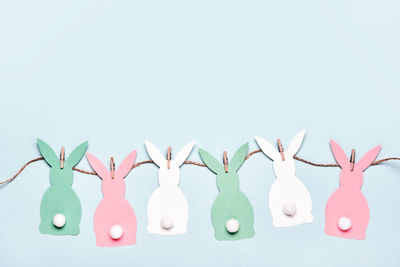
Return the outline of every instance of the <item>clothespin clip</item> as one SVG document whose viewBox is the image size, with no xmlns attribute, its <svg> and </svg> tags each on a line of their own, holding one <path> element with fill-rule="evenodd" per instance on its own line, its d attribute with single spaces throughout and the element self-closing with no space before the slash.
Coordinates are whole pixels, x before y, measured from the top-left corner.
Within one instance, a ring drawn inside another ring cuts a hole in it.
<svg viewBox="0 0 400 267">
<path fill-rule="evenodd" d="M 65 156 L 65 148 L 63 147 L 61 148 L 60 157 L 60 168 L 62 169 L 64 168 Z"/>
<path fill-rule="evenodd" d="M 168 147 L 167 152 L 167 168 L 170 169 L 171 154 L 171 147 Z"/>
<path fill-rule="evenodd" d="M 223 153 L 223 161 L 224 165 L 225 173 L 228 173 L 229 169 L 228 168 L 228 162 L 227 153 L 225 150 Z"/>
<path fill-rule="evenodd" d="M 114 179 L 115 177 L 115 164 L 114 159 L 115 158 L 111 157 L 110 166 L 111 174 L 111 178 Z"/>
<path fill-rule="evenodd" d="M 281 141 L 278 137 L 277 141 L 278 145 L 278 149 L 282 159 L 282 161 L 285 161 L 284 151 L 282 145 Z"/>
<path fill-rule="evenodd" d="M 352 149 L 351 153 L 350 162 L 351 166 L 350 164 L 350 170 L 352 171 L 354 170 L 355 160 L 355 149 Z"/>
</svg>

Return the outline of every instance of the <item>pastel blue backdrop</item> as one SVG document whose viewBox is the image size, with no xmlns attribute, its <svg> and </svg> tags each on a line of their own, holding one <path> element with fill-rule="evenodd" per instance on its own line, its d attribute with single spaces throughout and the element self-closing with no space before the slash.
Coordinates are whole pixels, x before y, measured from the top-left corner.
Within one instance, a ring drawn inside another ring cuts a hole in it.
<svg viewBox="0 0 400 267">
<path fill-rule="evenodd" d="M 328 140 L 333 137 L 348 153 L 355 147 L 357 159 L 378 143 L 384 146 L 379 158 L 400 155 L 399 127 L 400 49 L 399 1 L 176 1 L 0 1 L 0 105 L 1 131 L 0 176 L 5 179 L 9 177 L 27 161 L 39 156 L 35 138 L 42 138 L 58 151 L 65 145 L 67 154 L 82 141 L 89 140 L 89 151 L 106 163 L 112 155 L 118 164 L 131 150 L 138 149 L 138 161 L 149 159 L 143 146 L 146 138 L 165 151 L 170 145 L 175 153 L 190 140 L 198 142 L 189 160 L 200 161 L 198 147 L 218 156 L 226 149 L 231 156 L 244 142 L 250 142 L 250 150 L 258 149 L 253 136 L 258 135 L 274 143 L 279 136 L 285 147 L 299 130 L 307 128 L 306 138 L 298 155 L 309 160 L 324 163 L 334 163 Z M 80 198 L 83 211 L 80 236 L 68 237 L 41 235 L 38 230 L 40 200 L 49 185 L 49 168 L 44 161 L 32 164 L 13 182 L 0 188 L 0 266 L 349 266 L 399 266 L 400 210 L 400 163 L 392 162 L 366 170 L 363 191 L 369 203 L 371 218 L 366 240 L 358 241 L 329 237 L 324 234 L 324 208 L 328 198 L 338 186 L 339 169 L 314 167 L 297 162 L 297 175 L 309 189 L 313 200 L 314 223 L 288 228 L 274 228 L 268 208 L 268 193 L 275 178 L 270 160 L 260 153 L 247 160 L 239 171 L 242 190 L 254 206 L 256 234 L 254 238 L 233 242 L 215 241 L 210 216 L 211 206 L 218 193 L 214 174 L 205 168 L 188 165 L 181 167 L 181 188 L 188 199 L 189 211 L 188 233 L 182 236 L 156 236 L 146 232 L 146 203 L 157 184 L 157 168 L 153 165 L 145 165 L 132 171 L 126 179 L 126 197 L 135 209 L 138 220 L 137 245 L 118 248 L 99 248 L 94 245 L 93 214 L 102 196 L 99 177 L 76 173 L 73 187 Z M 84 158 L 77 166 L 91 170 Z"/>
</svg>

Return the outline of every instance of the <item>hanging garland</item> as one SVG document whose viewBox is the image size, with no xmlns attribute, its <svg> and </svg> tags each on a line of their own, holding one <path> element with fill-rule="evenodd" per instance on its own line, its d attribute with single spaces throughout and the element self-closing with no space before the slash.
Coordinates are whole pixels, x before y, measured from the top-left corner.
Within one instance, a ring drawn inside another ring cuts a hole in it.
<svg viewBox="0 0 400 267">
<path fill-rule="evenodd" d="M 110 169 L 106 168 L 100 160 L 90 153 L 86 153 L 87 160 L 94 171 L 87 171 L 75 167 L 83 157 L 89 142 L 83 143 L 73 150 L 65 160 L 65 148 L 61 149 L 60 158 L 42 139 L 37 141 L 41 157 L 29 161 L 12 177 L 0 182 L 0 185 L 12 182 L 28 165 L 44 159 L 50 166 L 50 186 L 43 196 L 40 207 L 41 222 L 39 228 L 41 234 L 60 235 L 78 235 L 80 231 L 81 209 L 79 198 L 72 189 L 73 171 L 99 176 L 102 181 L 103 199 L 96 209 L 94 217 L 94 228 L 96 236 L 96 246 L 110 247 L 136 244 L 137 221 L 134 210 L 125 198 L 125 178 L 131 170 L 144 164 L 153 163 L 159 167 L 158 177 L 159 186 L 150 197 L 147 209 L 148 233 L 166 235 L 185 234 L 187 230 L 188 214 L 188 207 L 186 199 L 179 187 L 180 175 L 179 167 L 184 163 L 208 168 L 216 174 L 216 182 L 219 192 L 211 210 L 211 217 L 216 240 L 237 240 L 254 237 L 254 212 L 249 200 L 239 187 L 239 177 L 237 173 L 242 164 L 254 154 L 264 152 L 273 162 L 273 169 L 277 178 L 271 188 L 269 196 L 269 207 L 275 227 L 289 227 L 313 221 L 311 196 L 306 187 L 295 174 L 295 160 L 314 166 L 323 167 L 341 167 L 339 187 L 328 200 L 325 211 L 325 231 L 327 235 L 353 239 L 364 239 L 369 220 L 369 210 L 367 201 L 361 191 L 363 180 L 363 173 L 369 166 L 400 159 L 395 157 L 376 160 L 382 146 L 377 146 L 368 152 L 356 163 L 354 148 L 349 159 L 339 145 L 331 139 L 330 145 L 337 164 L 319 164 L 301 158 L 296 155 L 304 139 L 305 129 L 295 136 L 286 151 L 278 138 L 278 149 L 260 137 L 255 137 L 257 143 L 261 149 L 248 153 L 248 142 L 240 147 L 229 162 L 227 152 L 224 150 L 222 163 L 203 149 L 198 149 L 203 163 L 186 160 L 195 146 L 194 141 L 188 144 L 172 159 L 170 146 L 165 157 L 150 141 L 144 141 L 150 160 L 135 163 L 136 151 L 131 152 L 116 170 L 114 158 L 111 158 Z"/>
</svg>

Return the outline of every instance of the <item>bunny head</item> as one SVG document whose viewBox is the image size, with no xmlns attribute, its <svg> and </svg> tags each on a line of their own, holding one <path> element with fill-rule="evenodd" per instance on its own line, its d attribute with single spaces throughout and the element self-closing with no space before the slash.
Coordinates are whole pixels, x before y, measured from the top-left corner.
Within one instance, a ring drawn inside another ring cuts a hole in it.
<svg viewBox="0 0 400 267">
<path fill-rule="evenodd" d="M 294 156 L 297 152 L 301 146 L 303 139 L 304 139 L 305 129 L 301 130 L 292 140 L 287 150 L 283 152 L 285 160 L 283 160 L 279 151 L 271 144 L 265 140 L 261 138 L 256 136 L 255 138 L 258 144 L 261 149 L 269 158 L 273 160 L 273 167 L 277 178 L 294 177 L 295 175 L 295 167 Z"/>
<path fill-rule="evenodd" d="M 180 181 L 180 172 L 179 168 L 184 162 L 190 154 L 192 150 L 195 143 L 193 142 L 188 143 L 186 146 L 179 151 L 175 158 L 170 160 L 170 165 L 168 169 L 168 161 L 161 153 L 153 144 L 146 140 L 145 139 L 145 144 L 147 152 L 149 156 L 159 168 L 158 178 L 160 186 L 178 186 Z"/>
<path fill-rule="evenodd" d="M 209 153 L 201 149 L 199 151 L 201 157 L 205 165 L 212 171 L 217 174 L 216 178 L 218 187 L 220 191 L 231 191 L 238 190 L 239 186 L 239 177 L 237 172 L 240 167 L 245 160 L 248 152 L 248 143 L 246 143 L 238 149 L 238 150 L 234 155 L 228 165 L 228 172 L 225 172 L 224 164 L 222 164 Z"/>
<path fill-rule="evenodd" d="M 352 187 L 354 188 L 361 189 L 363 182 L 363 171 L 369 167 L 374 161 L 378 155 L 381 149 L 381 146 L 377 146 L 366 153 L 361 159 L 361 160 L 355 163 L 353 171 L 351 168 L 351 164 L 347 156 L 341 147 L 334 141 L 330 139 L 331 148 L 334 155 L 335 159 L 342 169 L 340 175 L 340 186 Z"/>
<path fill-rule="evenodd" d="M 88 145 L 88 142 L 84 142 L 72 151 L 72 152 L 65 162 L 63 168 L 61 168 L 61 163 L 59 157 L 57 157 L 55 152 L 51 148 L 48 144 L 38 138 L 37 142 L 39 150 L 42 155 L 47 163 L 51 166 L 50 175 L 50 181 L 51 185 L 66 185 L 71 186 L 73 182 L 73 171 L 72 169 L 81 159 L 83 157 Z"/>
<path fill-rule="evenodd" d="M 136 158 L 136 151 L 133 151 L 124 159 L 119 168 L 115 170 L 114 178 L 112 178 L 111 172 L 107 169 L 101 161 L 93 155 L 89 153 L 85 154 L 88 160 L 91 167 L 102 180 L 102 190 L 104 197 L 123 197 L 125 193 L 125 184 L 124 177 L 129 173 L 133 166 Z"/>
</svg>

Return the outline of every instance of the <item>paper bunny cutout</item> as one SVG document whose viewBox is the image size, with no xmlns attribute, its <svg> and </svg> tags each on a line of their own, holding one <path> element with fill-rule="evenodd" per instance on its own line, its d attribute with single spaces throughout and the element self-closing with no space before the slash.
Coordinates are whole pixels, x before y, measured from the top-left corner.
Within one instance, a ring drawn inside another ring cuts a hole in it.
<svg viewBox="0 0 400 267">
<path fill-rule="evenodd" d="M 170 161 L 170 167 L 168 170 L 167 159 L 164 158 L 161 153 L 153 144 L 146 140 L 145 144 L 147 152 L 150 157 L 159 168 L 158 176 L 159 186 L 153 193 L 149 199 L 147 209 L 148 225 L 147 229 L 149 233 L 164 235 L 185 234 L 187 230 L 188 214 L 188 207 L 186 199 L 179 187 L 180 177 L 180 172 L 179 168 L 184 162 L 191 152 L 195 143 L 191 142 L 179 151 L 175 158 Z"/>
<path fill-rule="evenodd" d="M 267 156 L 273 160 L 273 168 L 277 178 L 271 188 L 269 196 L 269 206 L 273 219 L 273 225 L 276 227 L 288 227 L 298 225 L 304 223 L 309 223 L 313 221 L 313 216 L 311 212 L 312 208 L 312 203 L 309 191 L 307 189 L 301 181 L 295 176 L 295 167 L 294 156 L 301 146 L 305 133 L 305 129 L 304 129 L 296 135 L 291 142 L 287 150 L 283 152 L 285 160 L 283 162 L 280 152 L 272 145 L 260 137 L 255 137 L 256 140 L 261 149 Z"/>
<path fill-rule="evenodd" d="M 235 153 L 228 165 L 228 172 L 225 172 L 224 165 L 207 152 L 201 149 L 199 150 L 201 158 L 207 167 L 212 171 L 217 174 L 216 179 L 217 185 L 220 192 L 214 202 L 211 213 L 212 222 L 215 232 L 215 238 L 218 240 L 238 240 L 253 237 L 255 233 L 254 228 L 254 215 L 252 206 L 249 200 L 239 189 L 239 177 L 237 173 L 238 170 L 246 158 L 248 151 L 248 143 L 246 143 Z"/>
<path fill-rule="evenodd" d="M 81 205 L 78 197 L 72 188 L 73 178 L 73 172 L 72 168 L 81 160 L 88 146 L 88 142 L 84 142 L 76 148 L 72 152 L 65 162 L 63 168 L 61 168 L 60 160 L 50 146 L 42 140 L 38 139 L 37 142 L 39 150 L 47 163 L 51 166 L 50 175 L 50 179 L 51 187 L 47 190 L 43 196 L 40 207 L 40 212 L 41 222 L 39 226 L 39 229 L 42 234 L 59 235 L 78 235 L 80 231 L 79 226 L 81 219 Z"/>
<path fill-rule="evenodd" d="M 106 168 L 100 160 L 93 155 L 88 153 L 86 155 L 90 165 L 96 173 L 102 180 L 102 191 L 104 197 L 99 204 L 96 209 L 94 217 L 94 228 L 96 236 L 96 245 L 100 247 L 115 247 L 119 246 L 132 245 L 136 243 L 137 222 L 135 214 L 133 209 L 129 203 L 124 197 L 125 193 L 125 183 L 124 178 L 130 171 L 136 159 L 136 151 L 133 151 L 124 159 L 119 168 L 115 170 L 114 178 L 112 178 L 111 172 Z"/>
<path fill-rule="evenodd" d="M 339 145 L 334 141 L 330 139 L 331 148 L 337 162 L 342 168 L 339 181 L 340 187 L 332 194 L 327 203 L 325 211 L 325 218 L 326 222 L 325 229 L 326 234 L 333 236 L 360 240 L 365 239 L 366 231 L 369 221 L 369 211 L 368 204 L 361 190 L 363 182 L 363 171 L 369 167 L 374 162 L 381 149 L 380 145 L 367 152 L 363 158 L 354 165 L 353 172 L 351 169 L 351 164 L 345 153 Z"/>
</svg>

